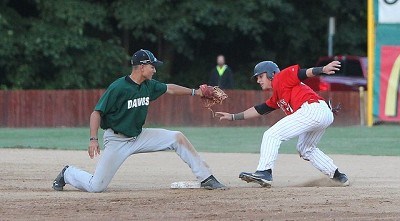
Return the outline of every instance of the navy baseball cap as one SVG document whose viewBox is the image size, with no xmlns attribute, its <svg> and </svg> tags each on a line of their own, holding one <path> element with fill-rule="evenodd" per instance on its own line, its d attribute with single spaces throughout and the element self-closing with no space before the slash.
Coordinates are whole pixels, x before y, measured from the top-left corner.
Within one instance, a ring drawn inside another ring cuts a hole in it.
<svg viewBox="0 0 400 221">
<path fill-rule="evenodd" d="M 157 67 L 161 66 L 163 63 L 163 62 L 158 60 L 153 54 L 153 53 L 148 50 L 140 49 L 140 50 L 134 53 L 131 59 L 131 63 L 133 67 L 134 66 L 144 64 L 151 64 Z"/>
</svg>

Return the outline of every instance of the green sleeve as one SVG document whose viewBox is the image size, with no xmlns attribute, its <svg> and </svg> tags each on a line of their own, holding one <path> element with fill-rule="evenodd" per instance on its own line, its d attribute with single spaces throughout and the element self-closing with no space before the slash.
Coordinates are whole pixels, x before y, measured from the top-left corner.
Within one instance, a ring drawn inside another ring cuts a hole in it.
<svg viewBox="0 0 400 221">
<path fill-rule="evenodd" d="M 150 96 L 150 101 L 156 100 L 159 97 L 165 93 L 166 93 L 167 89 L 167 85 L 163 83 L 159 82 L 155 80 L 150 80 L 150 91 L 151 89 Z"/>
<path fill-rule="evenodd" d="M 109 87 L 101 97 L 95 107 L 95 111 L 99 111 L 104 115 L 110 112 L 110 111 L 113 107 L 116 101 L 115 96 L 115 92 L 114 88 L 110 87 Z"/>
</svg>

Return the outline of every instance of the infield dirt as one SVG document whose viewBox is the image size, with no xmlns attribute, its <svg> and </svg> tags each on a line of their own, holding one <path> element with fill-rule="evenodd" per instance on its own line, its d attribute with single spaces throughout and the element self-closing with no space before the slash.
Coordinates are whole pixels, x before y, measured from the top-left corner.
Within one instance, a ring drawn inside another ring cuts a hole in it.
<svg viewBox="0 0 400 221">
<path fill-rule="evenodd" d="M 331 155 L 338 167 L 350 177 L 351 187 L 338 187 L 308 163 L 295 155 L 280 155 L 274 171 L 274 182 L 272 188 L 266 189 L 254 184 L 248 184 L 237 178 L 241 171 L 254 171 L 258 162 L 258 154 L 201 153 L 219 180 L 231 188 L 227 190 L 211 191 L 200 189 L 169 189 L 170 183 L 177 181 L 190 181 L 195 180 L 190 170 L 174 152 L 167 152 L 132 155 L 122 166 L 105 193 L 87 193 L 76 190 L 70 186 L 66 186 L 65 191 L 59 192 L 53 191 L 51 187 L 52 181 L 66 164 L 78 166 L 90 172 L 94 171 L 96 160 L 90 160 L 85 151 L 67 151 L 16 149 L 0 149 L 0 220 L 400 220 L 400 157 L 355 156 L 343 155 Z"/>
</svg>

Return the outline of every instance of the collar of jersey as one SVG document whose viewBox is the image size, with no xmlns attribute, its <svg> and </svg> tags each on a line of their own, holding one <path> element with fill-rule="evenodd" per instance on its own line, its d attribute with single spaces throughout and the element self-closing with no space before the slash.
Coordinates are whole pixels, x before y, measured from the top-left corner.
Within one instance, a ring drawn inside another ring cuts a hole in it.
<svg viewBox="0 0 400 221">
<path fill-rule="evenodd" d="M 126 81 L 131 84 L 138 86 L 141 86 L 135 82 L 131 79 L 129 75 L 128 74 L 125 78 Z"/>
</svg>

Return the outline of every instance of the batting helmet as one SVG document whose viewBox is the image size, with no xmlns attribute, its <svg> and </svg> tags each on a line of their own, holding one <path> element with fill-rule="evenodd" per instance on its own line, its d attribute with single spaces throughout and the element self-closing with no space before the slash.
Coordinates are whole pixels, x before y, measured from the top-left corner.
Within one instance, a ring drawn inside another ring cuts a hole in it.
<svg viewBox="0 0 400 221">
<path fill-rule="evenodd" d="M 272 80 L 275 74 L 280 72 L 280 70 L 276 63 L 275 63 L 271 61 L 262 61 L 256 65 L 254 69 L 254 73 L 252 77 L 253 78 L 261 74 L 266 73 L 268 79 Z"/>
</svg>

